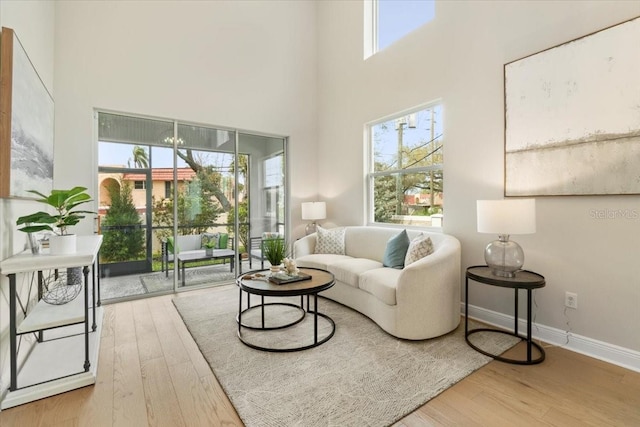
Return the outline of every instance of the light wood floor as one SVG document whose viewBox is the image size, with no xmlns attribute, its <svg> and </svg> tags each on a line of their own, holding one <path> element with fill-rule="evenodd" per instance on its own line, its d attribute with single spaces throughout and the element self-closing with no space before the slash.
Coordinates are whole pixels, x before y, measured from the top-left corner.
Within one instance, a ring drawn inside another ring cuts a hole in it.
<svg viewBox="0 0 640 427">
<path fill-rule="evenodd" d="M 105 306 L 97 384 L 0 412 L 0 426 L 119 426 L 241 426 L 242 422 L 216 380 L 172 304 L 170 295 Z M 515 366 L 494 361 L 469 376 L 397 423 L 395 427 L 438 426 L 541 426 L 640 426 L 640 374 L 559 348 L 547 348 L 547 361 L 537 366 Z M 523 351 L 520 344 L 513 352 Z M 191 292 L 177 296 L 181 297 L 195 294 Z M 218 292 L 214 289 L 196 292 Z"/>
</svg>

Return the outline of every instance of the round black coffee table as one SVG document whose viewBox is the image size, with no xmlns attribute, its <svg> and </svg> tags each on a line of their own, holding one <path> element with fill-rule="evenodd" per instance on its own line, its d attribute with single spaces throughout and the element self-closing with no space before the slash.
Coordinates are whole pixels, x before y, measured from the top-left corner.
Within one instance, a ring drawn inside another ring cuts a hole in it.
<svg viewBox="0 0 640 427">
<path fill-rule="evenodd" d="M 304 350 L 316 347 L 330 340 L 335 332 L 335 323 L 329 316 L 318 311 L 318 293 L 332 287 L 335 282 L 333 274 L 325 270 L 312 268 L 300 268 L 300 272 L 311 276 L 310 279 L 284 284 L 271 283 L 267 278 L 269 274 L 269 270 L 251 271 L 238 277 L 236 282 L 239 288 L 239 306 L 236 320 L 238 325 L 238 336 L 241 342 L 250 347 L 258 350 L 274 352 L 291 352 Z M 242 328 L 264 331 L 275 330 L 287 328 L 302 322 L 306 316 L 306 313 L 314 313 L 314 339 L 312 344 L 297 347 L 277 348 L 262 346 L 247 341 L 243 336 Z M 300 315 L 297 319 L 281 325 L 273 326 L 265 326 L 265 310 L 266 306 L 276 306 L 293 307 L 300 311 Z M 261 309 L 261 322 L 259 326 L 253 326 L 242 323 L 242 316 L 249 311 Z M 331 333 L 319 340 L 318 337 L 318 317 L 322 317 L 328 321 L 331 327 Z M 292 303 L 280 302 L 265 303 L 264 297 L 291 297 L 300 295 L 300 304 L 298 305 Z M 260 304 L 252 306 L 250 302 L 251 295 L 258 295 L 262 298 Z M 247 293 L 247 308 L 242 309 L 243 291 Z M 310 297 L 314 297 L 313 310 L 310 305 Z M 304 296 L 307 296 L 307 309 L 304 308 Z"/>
</svg>

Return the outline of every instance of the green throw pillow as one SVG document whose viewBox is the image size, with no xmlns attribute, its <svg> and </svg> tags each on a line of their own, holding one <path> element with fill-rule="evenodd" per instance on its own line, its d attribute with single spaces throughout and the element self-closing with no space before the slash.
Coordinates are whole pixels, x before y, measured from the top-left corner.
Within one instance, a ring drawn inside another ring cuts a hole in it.
<svg viewBox="0 0 640 427">
<path fill-rule="evenodd" d="M 167 240 L 167 249 L 168 253 L 179 253 L 179 248 L 174 248 L 174 238 L 172 237 L 168 237 Z"/>
<path fill-rule="evenodd" d="M 221 249 L 226 249 L 228 245 L 228 239 L 229 235 L 225 233 L 221 233 L 219 236 L 218 244 L 218 248 Z"/>
<path fill-rule="evenodd" d="M 410 240 L 405 229 L 404 231 L 388 240 L 382 262 L 384 267 L 400 269 L 404 268 L 405 262 L 405 257 L 410 244 Z"/>
</svg>

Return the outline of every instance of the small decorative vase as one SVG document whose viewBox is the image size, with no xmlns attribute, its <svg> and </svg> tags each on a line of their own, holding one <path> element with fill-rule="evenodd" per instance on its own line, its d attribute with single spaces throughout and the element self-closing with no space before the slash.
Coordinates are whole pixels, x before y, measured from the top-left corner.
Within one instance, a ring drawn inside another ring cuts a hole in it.
<svg viewBox="0 0 640 427">
<path fill-rule="evenodd" d="M 275 274 L 281 271 L 281 269 L 280 265 L 276 266 L 271 266 L 270 269 L 271 273 Z"/>
<path fill-rule="evenodd" d="M 211 248 L 206 248 L 205 251 L 206 256 L 213 256 L 213 249 Z"/>
<path fill-rule="evenodd" d="M 51 235 L 49 238 L 50 255 L 65 255 L 72 254 L 76 252 L 76 243 L 77 241 L 75 233 L 70 235 Z"/>
</svg>

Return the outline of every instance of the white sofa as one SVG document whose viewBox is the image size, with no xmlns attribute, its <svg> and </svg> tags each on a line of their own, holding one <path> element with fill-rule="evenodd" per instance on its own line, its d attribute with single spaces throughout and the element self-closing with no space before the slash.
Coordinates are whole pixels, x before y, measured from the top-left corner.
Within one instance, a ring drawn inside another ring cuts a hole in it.
<svg viewBox="0 0 640 427">
<path fill-rule="evenodd" d="M 372 319 L 385 331 L 396 337 L 413 340 L 428 339 L 448 333 L 457 327 L 460 321 L 461 256 L 460 242 L 454 237 L 446 234 L 425 232 L 431 239 L 434 249 L 433 253 L 401 269 L 383 267 L 382 260 L 388 240 L 403 230 L 364 226 L 345 226 L 345 255 L 315 254 L 316 234 L 312 234 L 294 242 L 294 254 L 298 266 L 319 268 L 327 270 L 334 274 L 336 281 L 333 287 L 320 294 L 356 310 Z M 407 230 L 408 235 L 411 240 L 421 231 Z"/>
</svg>

